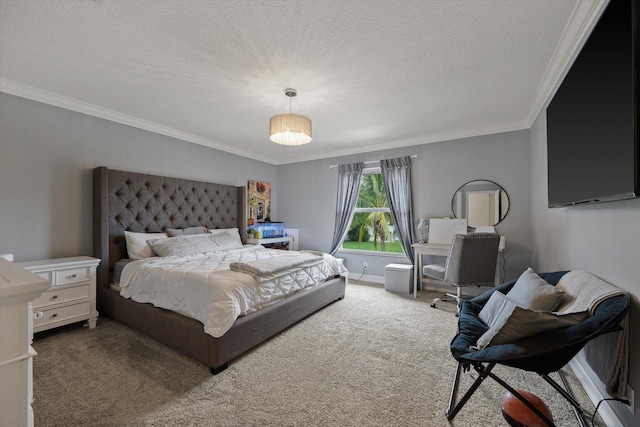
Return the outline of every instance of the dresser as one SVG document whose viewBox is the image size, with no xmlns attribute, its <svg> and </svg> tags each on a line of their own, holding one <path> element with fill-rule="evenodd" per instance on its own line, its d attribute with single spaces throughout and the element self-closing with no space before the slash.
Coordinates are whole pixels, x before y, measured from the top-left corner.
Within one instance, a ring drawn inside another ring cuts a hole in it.
<svg viewBox="0 0 640 427">
<path fill-rule="evenodd" d="M 75 257 L 53 259 L 15 263 L 27 270 L 45 279 L 50 283 L 50 287 L 39 297 L 33 301 L 33 331 L 38 332 L 72 323 L 87 320 L 90 328 L 94 328 L 97 322 L 98 314 L 96 307 L 96 269 L 101 260 L 91 257 L 81 256 Z"/>
<path fill-rule="evenodd" d="M 32 321 L 30 301 L 38 298 L 50 286 L 47 281 L 4 259 L 0 259 L 0 417 L 0 426 L 33 426 L 32 359 L 36 354 L 31 345 L 32 341 Z"/>
</svg>

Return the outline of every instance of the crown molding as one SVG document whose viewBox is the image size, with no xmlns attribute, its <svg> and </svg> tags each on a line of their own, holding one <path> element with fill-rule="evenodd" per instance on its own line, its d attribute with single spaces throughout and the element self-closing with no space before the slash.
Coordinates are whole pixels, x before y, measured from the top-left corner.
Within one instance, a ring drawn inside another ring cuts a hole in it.
<svg viewBox="0 0 640 427">
<path fill-rule="evenodd" d="M 434 135 L 365 146 L 358 148 L 333 151 L 329 153 L 327 151 L 283 160 L 278 158 L 266 158 L 262 156 L 258 156 L 249 151 L 233 148 L 227 145 L 192 134 L 101 107 L 13 81 L 0 77 L 0 91 L 9 94 L 80 113 L 148 131 L 162 135 L 193 143 L 277 166 L 286 164 L 359 154 L 375 151 L 392 149 L 491 134 L 525 129 L 531 127 L 522 122 L 514 123 L 501 126 L 463 130 L 444 134 Z"/>
<path fill-rule="evenodd" d="M 216 141 L 149 121 L 98 106 L 37 88 L 0 77 L 0 91 L 9 94 L 65 109 L 107 120 L 181 140 L 197 144 L 247 158 L 272 164 L 276 164 L 276 159 L 257 156 L 252 152 L 231 147 Z"/>
<path fill-rule="evenodd" d="M 460 139 L 500 133 L 529 129 L 530 125 L 522 121 L 503 125 L 481 128 L 468 129 L 444 134 L 426 136 L 371 145 L 350 149 L 332 151 L 328 154 L 327 152 L 296 157 L 283 161 L 281 160 L 274 165 L 280 165 L 331 158 L 335 158 L 345 156 L 406 147 Z"/>
<path fill-rule="evenodd" d="M 604 10 L 610 0 L 579 0 L 576 4 L 568 23 L 547 67 L 530 105 L 529 112 L 525 119 L 528 129 L 532 126 L 542 109 L 546 107 L 569 69 Z"/>
</svg>

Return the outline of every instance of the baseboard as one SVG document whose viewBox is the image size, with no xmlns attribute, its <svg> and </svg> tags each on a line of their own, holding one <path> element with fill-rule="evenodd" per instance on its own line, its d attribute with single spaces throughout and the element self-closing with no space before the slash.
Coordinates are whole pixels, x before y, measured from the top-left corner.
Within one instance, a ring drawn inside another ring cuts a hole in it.
<svg viewBox="0 0 640 427">
<path fill-rule="evenodd" d="M 601 399 L 612 397 L 606 393 L 606 388 L 580 354 L 569 362 L 570 367 L 574 373 L 595 407 Z M 607 427 L 621 427 L 634 425 L 637 421 L 630 411 L 621 403 L 617 402 L 603 401 L 599 408 L 598 412 Z"/>
<path fill-rule="evenodd" d="M 383 285 L 385 284 L 385 277 L 383 276 L 368 275 L 355 272 L 349 272 L 348 275 L 349 280 L 363 281 Z M 441 292 L 445 293 L 450 292 L 455 293 L 455 288 L 449 285 L 436 282 L 425 282 L 423 286 L 425 290 Z M 473 287 L 464 288 L 463 295 L 474 296 L 479 295 L 487 290 L 488 288 L 478 287 L 480 288 Z"/>
<path fill-rule="evenodd" d="M 363 281 L 368 282 L 384 285 L 385 281 L 385 280 L 384 276 L 364 275 L 359 274 L 354 272 L 349 272 L 348 277 L 349 280 Z"/>
</svg>

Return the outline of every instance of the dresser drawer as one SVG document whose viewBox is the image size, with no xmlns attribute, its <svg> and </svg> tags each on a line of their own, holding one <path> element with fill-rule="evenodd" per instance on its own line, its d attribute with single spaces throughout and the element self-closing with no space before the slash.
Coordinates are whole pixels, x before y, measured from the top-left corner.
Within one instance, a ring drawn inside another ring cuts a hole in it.
<svg viewBox="0 0 640 427">
<path fill-rule="evenodd" d="M 34 310 L 34 314 L 33 325 L 34 329 L 46 324 L 68 320 L 80 316 L 89 316 L 91 309 L 89 301 L 77 304 L 46 310 Z"/>
<path fill-rule="evenodd" d="M 58 270 L 54 271 L 54 279 L 52 282 L 54 286 L 76 283 L 90 280 L 90 273 L 88 267 L 81 267 L 73 269 Z"/>
<path fill-rule="evenodd" d="M 32 302 L 34 309 L 41 307 L 62 303 L 79 299 L 90 298 L 90 291 L 89 284 L 67 288 L 59 289 L 52 288 L 44 293 Z"/>
</svg>

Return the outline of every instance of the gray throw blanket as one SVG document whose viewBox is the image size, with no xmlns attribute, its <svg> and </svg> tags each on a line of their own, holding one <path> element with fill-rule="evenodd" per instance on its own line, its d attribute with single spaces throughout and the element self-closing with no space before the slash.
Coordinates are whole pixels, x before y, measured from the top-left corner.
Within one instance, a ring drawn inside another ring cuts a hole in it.
<svg viewBox="0 0 640 427">
<path fill-rule="evenodd" d="M 617 397 L 625 395 L 629 369 L 629 322 L 627 314 L 622 323 L 622 331 L 600 337 L 585 346 L 585 356 L 590 366 L 606 386 L 608 393 L 612 396 Z M 584 271 L 576 270 L 569 272 L 562 277 L 556 287 L 565 291 L 564 302 L 557 312 L 564 313 L 569 313 L 587 311 L 592 314 L 598 304 L 608 298 L 625 293 L 622 290 L 592 274 Z"/>
<path fill-rule="evenodd" d="M 314 265 L 322 262 L 324 257 L 308 253 L 294 252 L 285 256 L 277 256 L 246 262 L 232 262 L 229 267 L 231 271 L 246 273 L 256 277 L 274 274 L 292 268 L 305 264 Z"/>
<path fill-rule="evenodd" d="M 564 275 L 555 287 L 564 291 L 566 293 L 562 304 L 557 311 L 561 313 L 571 313 L 587 311 L 591 315 L 599 303 L 611 297 L 625 293 L 618 288 L 590 273 L 579 270 L 573 270 Z"/>
</svg>

